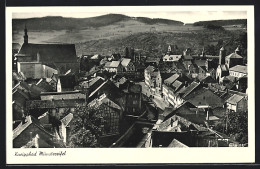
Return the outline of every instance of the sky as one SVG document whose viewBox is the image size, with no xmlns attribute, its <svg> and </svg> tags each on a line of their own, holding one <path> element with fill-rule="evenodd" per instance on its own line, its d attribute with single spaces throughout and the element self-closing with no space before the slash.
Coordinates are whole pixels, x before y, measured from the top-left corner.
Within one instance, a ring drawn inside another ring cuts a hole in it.
<svg viewBox="0 0 260 169">
<path fill-rule="evenodd" d="M 181 10 L 175 7 L 171 9 L 170 7 L 164 8 L 165 7 L 151 8 L 129 7 L 125 8 L 123 7 L 88 7 L 87 10 L 76 10 L 70 7 L 65 9 L 59 8 L 55 8 L 55 10 L 43 10 L 40 8 L 38 8 L 42 10 L 29 10 L 22 12 L 13 13 L 12 18 L 30 18 L 37 17 L 54 16 L 58 16 L 78 18 L 82 18 L 93 17 L 112 13 L 117 14 L 121 14 L 133 17 L 139 17 L 160 18 L 181 21 L 185 23 L 193 23 L 199 21 L 215 20 L 232 19 L 247 19 L 247 12 L 242 10 L 244 9 L 242 8 L 239 10 L 220 10 L 213 8 L 216 10 L 203 10 L 197 11 L 192 8 L 192 10 L 185 10 L 185 8 Z M 69 12 L 63 12 L 67 10 Z"/>
</svg>

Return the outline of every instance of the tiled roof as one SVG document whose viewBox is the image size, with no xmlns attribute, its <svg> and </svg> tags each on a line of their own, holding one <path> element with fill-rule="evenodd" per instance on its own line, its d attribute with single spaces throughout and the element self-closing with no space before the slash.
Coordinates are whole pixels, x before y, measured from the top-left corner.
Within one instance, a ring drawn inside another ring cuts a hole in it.
<svg viewBox="0 0 260 169">
<path fill-rule="evenodd" d="M 105 67 L 110 67 L 110 64 L 113 62 L 106 62 L 104 66 Z"/>
<path fill-rule="evenodd" d="M 202 106 L 209 106 L 213 108 L 219 107 L 223 106 L 224 102 L 224 100 L 217 95 L 215 94 L 210 90 L 206 88 L 202 88 L 200 89 L 195 91 L 186 97 L 185 96 L 185 100 L 186 100 L 192 104 L 197 107 Z"/>
<path fill-rule="evenodd" d="M 26 117 L 27 122 L 19 127 L 17 127 L 17 128 L 13 130 L 13 139 L 14 139 L 20 135 L 24 130 L 32 124 L 34 124 L 41 130 L 47 134 L 51 136 L 54 136 L 51 134 L 46 130 L 44 128 L 41 124 L 41 123 L 31 116 L 27 116 L 27 119 Z"/>
<path fill-rule="evenodd" d="M 237 65 L 233 67 L 228 70 L 233 71 L 247 74 L 247 66 L 239 65 Z"/>
<path fill-rule="evenodd" d="M 177 80 L 172 84 L 172 86 L 174 89 L 174 91 L 178 90 L 181 86 L 183 83 Z"/>
<path fill-rule="evenodd" d="M 175 139 L 173 139 L 171 143 L 170 143 L 168 147 L 173 147 L 184 148 L 188 148 L 188 146 Z"/>
<path fill-rule="evenodd" d="M 123 58 L 121 62 L 122 66 L 127 67 L 131 60 L 132 59 L 124 58 Z"/>
<path fill-rule="evenodd" d="M 227 100 L 226 102 L 229 103 L 233 104 L 237 104 L 238 102 L 244 98 L 245 97 L 235 94 L 228 99 Z"/>
<path fill-rule="evenodd" d="M 228 58 L 242 58 L 240 59 L 244 58 L 236 53 L 232 53 L 229 55 L 225 57 Z"/>
<path fill-rule="evenodd" d="M 34 44 L 28 43 L 30 44 L 23 44 L 17 56 L 27 56 L 36 57 L 39 52 L 40 56 L 40 61 L 43 62 L 77 62 L 77 58 L 76 54 L 75 45 L 73 44 Z"/>
<path fill-rule="evenodd" d="M 185 97 L 190 94 L 193 90 L 199 86 L 200 84 L 196 82 L 192 82 L 183 92 L 184 93 L 183 97 Z"/>
<path fill-rule="evenodd" d="M 154 71 L 156 69 L 152 66 L 148 66 L 145 70 L 150 73 Z"/>
<path fill-rule="evenodd" d="M 62 119 L 61 120 L 61 121 L 64 125 L 65 127 L 69 124 L 73 117 L 73 115 L 74 114 L 70 113 Z"/>
<path fill-rule="evenodd" d="M 184 60 L 192 60 L 194 58 L 192 56 L 188 55 L 184 55 L 183 58 L 184 56 Z"/>
<path fill-rule="evenodd" d="M 168 84 L 172 84 L 173 82 L 179 78 L 179 73 L 178 75 L 177 73 L 173 75 L 165 80 L 164 79 L 164 83 Z"/>
<path fill-rule="evenodd" d="M 206 60 L 195 60 L 194 63 L 198 66 L 205 66 L 205 64 Z"/>
<path fill-rule="evenodd" d="M 121 61 L 112 61 L 109 67 L 113 68 L 117 68 L 119 66 L 120 62 Z"/>
</svg>

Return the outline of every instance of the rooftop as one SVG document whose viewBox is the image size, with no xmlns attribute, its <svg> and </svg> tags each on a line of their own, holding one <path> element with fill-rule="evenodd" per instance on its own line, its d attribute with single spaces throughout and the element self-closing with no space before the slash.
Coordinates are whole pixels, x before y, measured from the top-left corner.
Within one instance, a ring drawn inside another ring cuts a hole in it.
<svg viewBox="0 0 260 169">
<path fill-rule="evenodd" d="M 237 65 L 233 67 L 228 70 L 238 72 L 242 73 L 247 74 L 247 66 L 239 65 Z"/>
<path fill-rule="evenodd" d="M 75 45 L 73 44 L 35 44 L 29 43 L 27 44 L 23 44 L 17 56 L 27 56 L 36 57 L 39 53 L 40 55 L 40 61 L 43 62 L 77 62 L 77 58 L 76 54 Z"/>
<path fill-rule="evenodd" d="M 236 104 L 245 97 L 235 94 L 234 95 L 230 97 L 230 98 L 226 100 L 227 103 Z"/>
</svg>

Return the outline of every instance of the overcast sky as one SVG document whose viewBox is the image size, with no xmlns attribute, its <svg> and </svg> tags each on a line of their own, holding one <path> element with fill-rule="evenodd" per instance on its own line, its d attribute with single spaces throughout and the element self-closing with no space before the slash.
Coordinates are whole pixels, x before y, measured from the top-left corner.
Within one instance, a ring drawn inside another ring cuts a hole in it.
<svg viewBox="0 0 260 169">
<path fill-rule="evenodd" d="M 13 18 L 31 18 L 35 17 L 54 16 L 72 17 L 79 18 L 91 17 L 103 15 L 111 13 L 122 14 L 129 16 L 136 17 L 162 18 L 166 19 L 170 19 L 184 22 L 185 23 L 193 23 L 199 21 L 212 20 L 235 19 L 247 19 L 247 12 L 242 10 L 240 11 L 204 11 L 206 10 L 198 11 L 181 11 L 171 10 L 166 7 L 164 11 L 163 8 L 154 9 L 150 10 L 152 9 L 147 10 L 147 8 L 125 8 L 127 9 L 117 7 L 117 8 L 113 7 L 93 8 L 95 7 L 90 8 L 90 7 L 86 10 L 73 10 L 68 11 L 71 7 L 64 10 L 50 10 L 53 11 L 58 11 L 56 12 L 51 12 L 42 10 L 30 12 L 26 11 L 26 12 L 13 13 Z M 67 11 L 69 12 L 63 12 Z"/>
</svg>

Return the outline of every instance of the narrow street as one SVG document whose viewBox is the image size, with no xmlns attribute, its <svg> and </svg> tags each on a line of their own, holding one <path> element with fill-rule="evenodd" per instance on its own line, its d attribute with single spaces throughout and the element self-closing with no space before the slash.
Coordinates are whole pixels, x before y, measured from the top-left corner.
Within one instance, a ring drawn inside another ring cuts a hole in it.
<svg viewBox="0 0 260 169">
<path fill-rule="evenodd" d="M 149 89 L 145 84 L 144 82 L 139 82 L 138 85 L 139 83 L 142 87 L 142 93 L 148 97 L 152 96 L 151 95 L 153 96 L 152 99 L 154 103 L 155 103 L 157 107 L 161 109 L 162 111 L 166 108 L 164 107 L 167 107 L 167 103 L 163 100 L 164 99 L 157 95 L 152 95 L 150 91 L 149 90 Z"/>
</svg>

